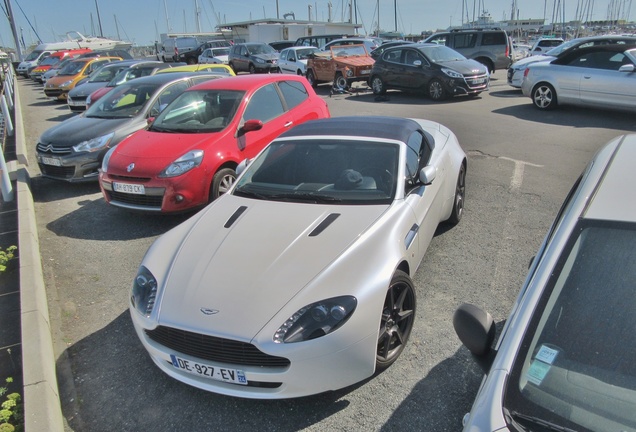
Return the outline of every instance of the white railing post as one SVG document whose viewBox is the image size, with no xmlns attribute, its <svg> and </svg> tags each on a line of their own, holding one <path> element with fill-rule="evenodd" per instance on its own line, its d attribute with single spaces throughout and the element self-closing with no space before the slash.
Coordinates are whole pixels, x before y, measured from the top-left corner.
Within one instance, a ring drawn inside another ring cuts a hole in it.
<svg viewBox="0 0 636 432">
<path fill-rule="evenodd" d="M 3 151 L 0 145 L 0 183 L 2 194 L 3 199 L 6 203 L 13 200 L 13 188 L 10 179 L 9 174 L 5 160 Z"/>
<path fill-rule="evenodd" d="M 9 108 L 8 108 L 6 100 L 4 93 L 0 98 L 0 103 L 5 123 L 5 127 L 7 136 L 13 136 L 14 132 L 13 122 L 12 122 Z"/>
<path fill-rule="evenodd" d="M 12 97 L 13 92 L 12 85 L 11 87 L 10 81 L 5 81 L 4 84 L 4 95 L 5 95 L 7 99 L 8 106 L 12 111 L 14 108 L 13 95 Z"/>
</svg>

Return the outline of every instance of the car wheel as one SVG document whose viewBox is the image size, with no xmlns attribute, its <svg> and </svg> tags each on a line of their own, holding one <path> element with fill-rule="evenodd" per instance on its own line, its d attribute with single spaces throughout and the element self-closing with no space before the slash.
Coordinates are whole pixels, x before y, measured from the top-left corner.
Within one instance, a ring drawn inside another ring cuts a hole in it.
<svg viewBox="0 0 636 432">
<path fill-rule="evenodd" d="M 310 85 L 314 88 L 318 87 L 317 86 L 317 82 L 313 71 L 311 69 L 307 71 L 306 76 L 307 79 Z"/>
<path fill-rule="evenodd" d="M 194 58 L 190 57 L 189 59 L 188 57 L 186 63 L 189 65 L 197 64 L 197 60 Z"/>
<path fill-rule="evenodd" d="M 465 194 L 466 165 L 462 163 L 458 176 L 456 186 L 454 201 L 451 215 L 447 221 L 449 223 L 454 225 L 459 223 L 463 215 L 464 208 Z"/>
<path fill-rule="evenodd" d="M 334 81 L 334 88 L 338 90 L 339 91 L 347 91 L 349 87 L 347 79 L 340 73 L 338 73 L 335 78 Z"/>
<path fill-rule="evenodd" d="M 235 67 L 233 63 L 229 63 L 228 66 L 233 70 L 236 75 L 238 72 Z"/>
<path fill-rule="evenodd" d="M 255 64 L 250 64 L 249 67 L 249 73 L 252 74 L 256 74 L 256 69 L 254 65 Z"/>
<path fill-rule="evenodd" d="M 299 69 L 297 71 L 297 75 L 299 76 L 303 76 L 303 72 Z M 281 72 L 282 74 L 282 69 Z"/>
<path fill-rule="evenodd" d="M 386 93 L 386 87 L 382 79 L 378 76 L 373 76 L 371 80 L 371 87 L 373 91 L 373 94 L 377 95 L 381 95 Z"/>
<path fill-rule="evenodd" d="M 414 286 L 409 276 L 398 269 L 391 280 L 382 311 L 379 332 L 376 355 L 376 372 L 384 370 L 394 363 L 402 352 L 408 340 L 415 319 L 416 301 Z"/>
<path fill-rule="evenodd" d="M 480 58 L 482 57 L 475 59 L 477 61 L 482 64 L 486 67 L 488 72 L 492 74 L 493 72 L 494 74 L 494 64 L 487 58 Z"/>
<path fill-rule="evenodd" d="M 538 109 L 545 110 L 551 110 L 557 107 L 557 96 L 554 87 L 549 84 L 545 83 L 539 83 L 533 88 L 532 95 L 532 99 L 533 103 Z"/>
<path fill-rule="evenodd" d="M 236 173 L 233 169 L 229 168 L 223 168 L 216 173 L 213 178 L 210 190 L 209 199 L 210 202 L 216 199 L 220 196 L 227 192 L 234 182 L 236 178 Z"/>
<path fill-rule="evenodd" d="M 446 98 L 446 92 L 444 88 L 442 82 L 437 79 L 433 79 L 428 85 L 428 93 L 430 98 L 435 101 L 440 101 Z"/>
</svg>

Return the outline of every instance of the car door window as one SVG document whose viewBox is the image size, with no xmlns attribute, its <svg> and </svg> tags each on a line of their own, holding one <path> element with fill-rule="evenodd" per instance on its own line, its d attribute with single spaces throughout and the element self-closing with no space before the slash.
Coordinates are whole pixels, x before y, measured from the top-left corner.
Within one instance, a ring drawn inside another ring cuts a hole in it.
<svg viewBox="0 0 636 432">
<path fill-rule="evenodd" d="M 288 109 L 291 109 L 299 105 L 303 102 L 308 99 L 309 95 L 304 85 L 297 81 L 281 81 L 278 85 L 282 93 L 287 105 Z"/>
<path fill-rule="evenodd" d="M 272 83 L 259 89 L 252 95 L 243 115 L 243 120 L 257 119 L 264 123 L 280 115 L 285 112 L 282 102 L 276 89 Z"/>
<path fill-rule="evenodd" d="M 625 61 L 629 62 L 629 60 L 623 53 L 619 53 L 608 51 L 600 51 L 596 52 L 589 52 L 579 56 L 569 63 L 570 66 L 591 68 L 609 70 L 618 70 Z"/>
<path fill-rule="evenodd" d="M 476 33 L 463 33 L 461 34 L 456 34 L 453 39 L 454 41 L 453 47 L 456 49 L 467 48 L 471 48 L 475 46 L 477 35 Z"/>
<path fill-rule="evenodd" d="M 397 50 L 393 50 L 389 51 L 384 54 L 384 60 L 388 62 L 395 63 L 402 63 L 401 59 L 403 51 L 404 50 L 398 49 Z"/>
</svg>

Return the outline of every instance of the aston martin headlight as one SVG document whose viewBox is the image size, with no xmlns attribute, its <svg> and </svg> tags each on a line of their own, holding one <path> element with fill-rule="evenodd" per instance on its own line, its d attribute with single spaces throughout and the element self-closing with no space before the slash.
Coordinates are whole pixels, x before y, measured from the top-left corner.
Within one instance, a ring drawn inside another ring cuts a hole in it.
<svg viewBox="0 0 636 432">
<path fill-rule="evenodd" d="M 159 177 L 167 178 L 168 177 L 175 177 L 183 174 L 200 165 L 204 155 L 203 150 L 192 150 L 175 160 L 159 174 Z"/>
<path fill-rule="evenodd" d="M 442 68 L 441 70 L 447 75 L 452 78 L 456 78 L 459 79 L 463 78 L 463 75 L 460 73 L 454 70 L 446 68 Z"/>
<path fill-rule="evenodd" d="M 73 146 L 73 150 L 76 152 L 92 152 L 97 151 L 102 149 L 109 144 L 114 135 L 114 131 L 112 133 L 102 136 L 90 139 Z"/>
<path fill-rule="evenodd" d="M 151 315 L 154 307 L 157 293 L 157 281 L 149 270 L 141 265 L 134 280 L 131 295 L 131 303 L 140 313 L 147 317 Z"/>
<path fill-rule="evenodd" d="M 357 305 L 357 301 L 355 297 L 351 296 L 343 296 L 325 300 L 308 305 L 299 310 L 283 323 L 276 332 L 273 338 L 275 343 L 291 343 L 304 341 L 318 338 L 328 334 L 334 331 L 343 325 L 351 316 Z"/>
</svg>

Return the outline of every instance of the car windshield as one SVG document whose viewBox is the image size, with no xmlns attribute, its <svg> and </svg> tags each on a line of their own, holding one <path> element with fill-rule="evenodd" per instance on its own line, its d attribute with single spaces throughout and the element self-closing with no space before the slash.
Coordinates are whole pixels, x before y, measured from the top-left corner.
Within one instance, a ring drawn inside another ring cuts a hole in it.
<svg viewBox="0 0 636 432">
<path fill-rule="evenodd" d="M 246 46 L 249 53 L 251 55 L 267 54 L 276 53 L 276 51 L 272 47 L 267 44 L 252 44 Z"/>
<path fill-rule="evenodd" d="M 83 69 L 87 62 L 85 61 L 71 61 L 62 68 L 60 70 L 58 74 L 58 75 L 62 76 L 67 75 L 76 75 Z"/>
<path fill-rule="evenodd" d="M 422 46 L 418 48 L 430 61 L 434 63 L 456 61 L 464 60 L 467 59 L 463 55 L 452 49 L 445 46 L 437 45 L 439 46 Z"/>
<path fill-rule="evenodd" d="M 305 48 L 296 50 L 297 61 L 298 60 L 306 60 L 312 53 L 319 52 L 318 48 L 311 47 L 309 48 Z"/>
<path fill-rule="evenodd" d="M 192 90 L 182 94 L 166 107 L 153 123 L 151 130 L 162 132 L 195 133 L 206 133 L 222 131 L 235 117 L 239 105 L 245 94 L 243 91 L 227 90 Z"/>
<path fill-rule="evenodd" d="M 229 55 L 229 48 L 215 48 L 211 49 L 210 55 L 214 57 L 215 56 L 225 56 Z"/>
<path fill-rule="evenodd" d="M 512 420 L 525 428 L 534 430 L 533 423 L 542 422 L 579 431 L 623 431 L 636 429 L 636 322 L 634 318 L 636 309 L 636 224 L 593 221 L 580 222 L 551 275 L 542 298 L 531 320 L 507 386 L 504 408 Z"/>
<path fill-rule="evenodd" d="M 361 56 L 367 56 L 367 51 L 363 45 L 347 45 L 345 46 L 332 46 L 330 49 L 333 57 L 340 57 Z"/>
<path fill-rule="evenodd" d="M 326 139 L 301 139 L 295 140 L 274 142 L 253 161 L 248 166 L 244 175 L 240 178 L 234 191 L 235 195 L 264 200 L 327 204 L 359 204 L 374 205 L 391 203 L 396 189 L 399 148 L 398 144 L 357 140 Z"/>
<path fill-rule="evenodd" d="M 61 61 L 59 57 L 52 57 L 50 56 L 46 58 L 38 65 L 43 66 L 51 66 L 56 64 Z"/>
<path fill-rule="evenodd" d="M 38 56 L 44 51 L 38 50 L 34 51 L 32 51 L 24 60 L 25 62 L 32 61 L 38 58 Z"/>
<path fill-rule="evenodd" d="M 84 115 L 90 118 L 128 118 L 133 117 L 141 111 L 160 85 L 158 84 L 147 84 L 143 85 L 127 84 L 122 84 L 109 92 L 88 108 Z"/>
<path fill-rule="evenodd" d="M 111 81 L 124 66 L 114 66 L 112 67 L 104 67 L 100 68 L 91 74 L 89 78 L 88 82 L 107 82 Z"/>
</svg>

